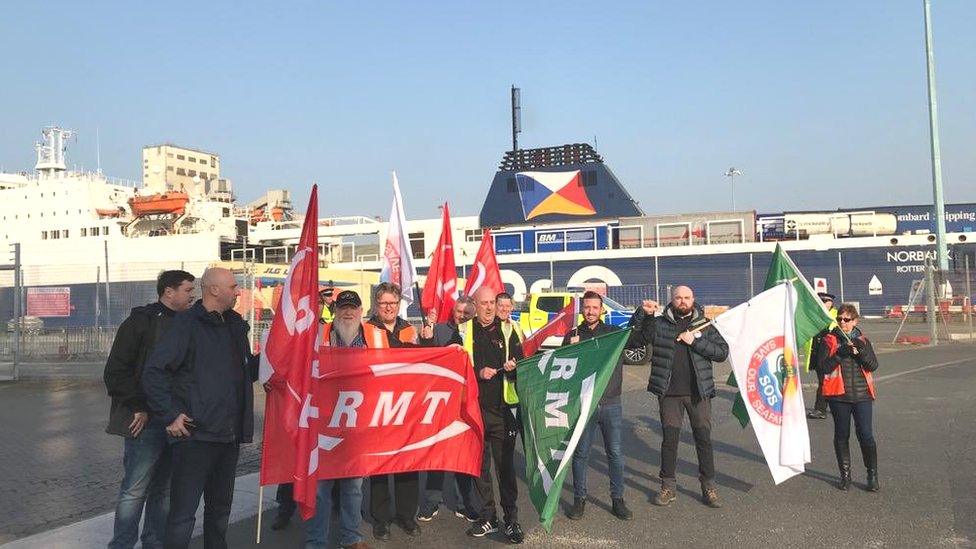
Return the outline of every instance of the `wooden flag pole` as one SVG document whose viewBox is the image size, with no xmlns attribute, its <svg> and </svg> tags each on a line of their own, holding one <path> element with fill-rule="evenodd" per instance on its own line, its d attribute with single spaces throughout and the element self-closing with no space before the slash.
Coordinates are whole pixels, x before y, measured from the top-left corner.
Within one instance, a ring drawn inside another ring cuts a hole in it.
<svg viewBox="0 0 976 549">
<path fill-rule="evenodd" d="M 712 322 L 710 319 L 709 321 L 702 324 L 692 329 L 688 330 L 685 331 L 688 333 L 693 334 L 699 332 L 710 325 Z M 680 336 L 679 338 L 676 338 L 676 341 L 680 340 Z"/>
</svg>

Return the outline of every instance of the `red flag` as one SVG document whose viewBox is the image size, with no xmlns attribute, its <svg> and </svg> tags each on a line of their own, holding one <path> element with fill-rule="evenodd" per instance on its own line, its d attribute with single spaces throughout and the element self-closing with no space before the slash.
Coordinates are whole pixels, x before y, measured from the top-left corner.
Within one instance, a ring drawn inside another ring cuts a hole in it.
<svg viewBox="0 0 976 549">
<path fill-rule="evenodd" d="M 576 309 L 576 300 L 574 298 L 544 326 L 525 339 L 522 345 L 524 356 L 528 357 L 536 353 L 539 348 L 547 338 L 555 336 L 564 336 L 576 327 L 577 310 Z"/>
<path fill-rule="evenodd" d="M 402 472 L 438 470 L 480 475 L 483 443 L 483 426 L 478 398 L 478 384 L 468 353 L 455 347 L 388 349 L 337 348 L 322 346 L 320 352 L 318 376 L 314 379 L 310 403 L 303 417 L 316 436 L 316 444 L 310 448 L 309 476 L 318 479 L 352 478 Z M 291 452 L 282 425 L 266 430 L 265 445 L 283 445 L 282 456 Z M 269 464 L 268 480 L 284 482 L 291 478 L 291 471 L 281 462 Z M 268 414 L 268 421 L 275 423 L 276 416 Z"/>
<path fill-rule="evenodd" d="M 451 319 L 453 310 L 457 295 L 457 280 L 452 237 L 448 204 L 444 203 L 443 209 L 442 232 L 429 269 L 427 275 L 421 298 L 421 307 L 425 314 L 432 310 L 437 311 L 437 322 L 445 322 Z"/>
<path fill-rule="evenodd" d="M 304 518 L 310 518 L 314 513 L 316 498 L 316 480 L 308 476 L 310 448 L 315 446 L 314 435 L 302 417 L 311 395 L 313 363 L 317 358 L 317 342 L 319 333 L 318 292 L 317 185 L 313 185 L 300 239 L 283 286 L 280 300 L 275 306 L 275 316 L 269 329 L 261 358 L 261 382 L 269 381 L 273 387 L 267 396 L 266 415 L 273 415 L 284 427 L 285 444 L 268 444 L 268 438 L 275 439 L 265 422 L 265 442 L 262 453 L 262 484 L 271 484 L 265 472 L 270 462 L 285 463 L 291 468 L 295 499 Z M 278 450 L 289 446 L 294 452 L 284 455 Z"/>
<path fill-rule="evenodd" d="M 481 287 L 486 287 L 492 289 L 494 294 L 503 292 L 504 288 L 494 250 L 493 238 L 489 229 L 485 229 L 481 245 L 478 251 L 473 265 L 468 273 L 464 294 L 470 296 Z"/>
</svg>

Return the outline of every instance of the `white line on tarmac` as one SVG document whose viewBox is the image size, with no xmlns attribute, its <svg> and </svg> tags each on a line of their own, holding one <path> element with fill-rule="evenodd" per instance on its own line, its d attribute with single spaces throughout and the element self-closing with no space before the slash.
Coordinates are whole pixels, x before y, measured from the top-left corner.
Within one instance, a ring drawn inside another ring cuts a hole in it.
<svg viewBox="0 0 976 549">
<path fill-rule="evenodd" d="M 879 382 L 888 380 L 902 376 L 911 374 L 927 370 L 939 368 L 976 361 L 976 358 L 967 358 L 958 360 L 939 363 L 929 365 L 902 372 L 895 373 L 877 377 L 875 381 Z"/>
</svg>

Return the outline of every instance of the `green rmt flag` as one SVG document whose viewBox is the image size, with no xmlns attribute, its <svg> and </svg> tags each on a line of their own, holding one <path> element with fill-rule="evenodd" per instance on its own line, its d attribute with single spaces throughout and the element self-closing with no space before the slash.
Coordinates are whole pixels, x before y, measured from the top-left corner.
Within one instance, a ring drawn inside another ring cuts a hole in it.
<svg viewBox="0 0 976 549">
<path fill-rule="evenodd" d="M 784 281 L 788 281 L 792 283 L 796 291 L 797 301 L 794 317 L 795 333 L 796 342 L 799 347 L 804 347 L 810 339 L 829 326 L 833 320 L 815 291 L 782 247 L 777 243 L 765 281 L 763 290 L 767 290 Z M 749 423 L 748 414 L 740 394 L 737 393 L 732 406 L 732 413 L 739 421 L 743 428 Z M 737 386 L 734 374 L 730 374 L 728 384 L 733 387 Z"/>
<path fill-rule="evenodd" d="M 631 330 L 620 330 L 572 345 L 551 350 L 519 362 L 517 368 L 517 390 L 523 422 L 527 481 L 531 499 L 540 516 L 540 521 L 546 531 L 550 531 L 553 518 L 557 509 L 564 480 L 570 468 L 572 457 L 587 423 L 600 399 L 619 360 Z"/>
</svg>

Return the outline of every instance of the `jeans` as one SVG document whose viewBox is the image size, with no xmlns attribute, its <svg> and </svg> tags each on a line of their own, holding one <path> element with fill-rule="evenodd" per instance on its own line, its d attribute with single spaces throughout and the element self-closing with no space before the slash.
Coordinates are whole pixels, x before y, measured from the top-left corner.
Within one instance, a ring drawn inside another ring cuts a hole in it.
<svg viewBox="0 0 976 549">
<path fill-rule="evenodd" d="M 572 465 L 574 493 L 575 498 L 585 499 L 587 495 L 586 479 L 588 458 L 598 425 L 603 437 L 605 451 L 607 459 L 611 489 L 611 498 L 618 499 L 623 498 L 624 486 L 623 478 L 624 468 L 624 461 L 621 448 L 622 403 L 598 405 L 583 433 L 573 456 Z"/>
<path fill-rule="evenodd" d="M 454 480 L 450 483 L 454 488 L 454 509 L 463 512 L 478 512 L 473 499 L 473 477 L 460 473 L 449 473 L 442 471 L 428 471 L 427 479 L 420 510 L 429 512 L 439 507 L 444 501 L 443 487 L 446 475 L 450 475 Z"/>
<path fill-rule="evenodd" d="M 115 513 L 113 538 L 107 546 L 111 549 L 131 549 L 138 539 L 139 525 L 145 505 L 145 517 L 143 525 L 142 546 L 148 549 L 162 546 L 169 506 L 169 487 L 171 471 L 171 456 L 164 425 L 148 422 L 137 438 L 124 438 L 124 474 Z"/>
<path fill-rule="evenodd" d="M 506 524 L 517 521 L 517 483 L 514 462 L 514 454 L 516 442 L 516 434 L 515 419 L 509 410 L 503 409 L 482 407 L 482 416 L 485 428 L 482 466 L 480 477 L 475 480 L 475 486 L 482 503 L 481 520 L 496 520 L 497 516 L 491 477 L 491 463 L 494 461 L 504 519 Z"/>
<path fill-rule="evenodd" d="M 165 547 L 185 549 L 190 542 L 195 522 L 195 516 L 202 494 L 204 501 L 204 548 L 222 549 L 227 547 L 226 536 L 235 483 L 235 475 L 239 452 L 238 443 L 224 443 L 190 440 L 174 443 L 171 448 L 173 464 L 170 511 L 167 522 Z"/>
<path fill-rule="evenodd" d="M 699 479 L 703 488 L 712 488 L 715 474 L 712 443 L 710 437 L 711 421 L 710 423 L 711 399 L 694 396 L 666 396 L 659 398 L 660 415 L 663 432 L 660 475 L 663 484 L 673 488 L 675 484 L 675 474 L 677 459 L 677 451 L 684 414 L 686 410 L 691 424 L 699 465 Z"/>
<path fill-rule="evenodd" d="M 317 485 L 316 506 L 316 514 L 306 522 L 306 549 L 320 549 L 326 547 L 329 537 L 329 532 L 333 503 L 333 487 L 337 482 L 339 486 L 339 544 L 343 546 L 350 545 L 363 539 L 358 530 L 361 520 L 362 492 L 363 478 L 349 478 L 334 480 L 320 480 Z"/>
<path fill-rule="evenodd" d="M 856 429 L 857 440 L 862 444 L 870 444 L 874 443 L 872 424 L 873 406 L 873 400 L 868 400 L 854 403 L 844 402 L 834 399 L 829 399 L 828 401 L 834 422 L 834 442 L 848 442 L 850 437 L 851 423 L 852 416 Z"/>
</svg>

